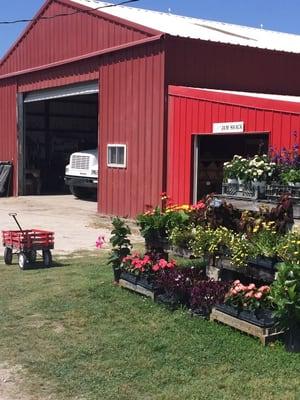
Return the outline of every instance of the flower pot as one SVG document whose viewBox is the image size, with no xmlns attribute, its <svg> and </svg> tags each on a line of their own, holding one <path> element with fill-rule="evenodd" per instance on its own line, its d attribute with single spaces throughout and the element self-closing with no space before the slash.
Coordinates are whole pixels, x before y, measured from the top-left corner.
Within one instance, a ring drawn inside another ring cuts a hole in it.
<svg viewBox="0 0 300 400">
<path fill-rule="evenodd" d="M 115 268 L 113 267 L 114 280 L 115 282 L 119 282 L 121 276 L 122 270 L 119 268 Z"/>
<path fill-rule="evenodd" d="M 159 236 L 155 237 L 153 237 L 145 239 L 146 250 L 150 251 L 154 249 L 163 250 L 168 250 L 169 248 L 169 242 L 167 238 Z"/>
<path fill-rule="evenodd" d="M 138 279 L 137 282 L 138 285 L 148 290 L 154 291 L 155 290 L 158 288 L 156 283 L 154 279 L 152 279 L 148 276 L 141 275 Z"/>
<path fill-rule="evenodd" d="M 293 186 L 291 187 L 299 188 L 300 186 L 300 182 L 288 182 L 288 186 Z"/>
<path fill-rule="evenodd" d="M 257 256 L 258 257 L 249 260 L 248 264 L 251 266 L 268 269 L 273 270 L 278 261 L 277 257 L 273 257 Z"/>
<path fill-rule="evenodd" d="M 227 178 L 227 183 L 230 184 L 238 184 L 238 180 L 235 178 Z"/>
<path fill-rule="evenodd" d="M 273 326 L 276 321 L 273 319 L 271 310 L 241 310 L 232 306 L 225 304 L 221 305 L 217 305 L 215 308 L 218 310 L 237 318 L 263 328 L 267 328 Z"/>
<path fill-rule="evenodd" d="M 120 277 L 120 279 L 122 279 L 133 284 L 137 284 L 138 278 L 136 275 L 130 272 L 126 271 L 122 271 Z"/>
<path fill-rule="evenodd" d="M 297 324 L 293 325 L 292 325 L 286 333 L 284 338 L 285 342 L 285 347 L 288 352 L 300 352 L 300 323 Z"/>
</svg>

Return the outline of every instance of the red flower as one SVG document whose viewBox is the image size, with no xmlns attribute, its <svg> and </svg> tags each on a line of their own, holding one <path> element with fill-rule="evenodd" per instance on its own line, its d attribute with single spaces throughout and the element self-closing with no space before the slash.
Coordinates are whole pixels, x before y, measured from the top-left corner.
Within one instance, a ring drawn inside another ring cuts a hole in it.
<svg viewBox="0 0 300 400">
<path fill-rule="evenodd" d="M 152 266 L 152 271 L 155 272 L 159 271 L 160 267 L 158 264 L 156 264 Z"/>
</svg>

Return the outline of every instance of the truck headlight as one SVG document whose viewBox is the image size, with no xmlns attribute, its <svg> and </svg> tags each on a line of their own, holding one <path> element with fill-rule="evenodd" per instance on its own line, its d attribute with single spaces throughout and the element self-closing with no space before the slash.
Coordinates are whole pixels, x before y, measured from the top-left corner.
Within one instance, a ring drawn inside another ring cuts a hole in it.
<svg viewBox="0 0 300 400">
<path fill-rule="evenodd" d="M 91 174 L 94 175 L 98 176 L 98 170 L 91 170 Z"/>
<path fill-rule="evenodd" d="M 65 173 L 68 174 L 70 169 L 69 166 L 66 166 L 65 169 Z"/>
</svg>

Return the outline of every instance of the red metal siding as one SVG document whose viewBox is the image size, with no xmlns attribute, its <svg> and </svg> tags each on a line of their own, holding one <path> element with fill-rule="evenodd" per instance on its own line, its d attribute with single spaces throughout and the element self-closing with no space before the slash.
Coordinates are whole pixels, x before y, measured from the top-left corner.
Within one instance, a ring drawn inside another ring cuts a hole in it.
<svg viewBox="0 0 300 400">
<path fill-rule="evenodd" d="M 190 203 L 192 187 L 192 133 L 211 133 L 213 122 L 245 121 L 245 132 L 270 132 L 270 145 L 278 149 L 283 147 L 290 148 L 296 142 L 292 132 L 298 132 L 298 144 L 300 144 L 300 103 L 294 103 L 280 102 L 247 97 L 241 102 L 241 96 L 227 95 L 215 93 L 209 93 L 194 89 L 181 89 L 188 94 L 179 94 L 180 89 L 170 87 L 169 104 L 168 160 L 167 192 L 176 203 Z M 266 107 L 266 104 L 273 105 L 271 109 Z M 252 100 L 256 105 L 251 107 Z M 223 95 L 223 102 L 220 101 Z"/>
<path fill-rule="evenodd" d="M 23 37 L 7 55 L 0 66 L 0 75 L 17 71 L 23 70 L 82 55 L 99 50 L 141 39 L 150 36 L 150 34 L 126 25 L 123 23 L 107 19 L 100 15 L 97 15 L 91 10 L 89 14 L 85 13 L 79 13 L 65 17 L 54 18 L 47 20 L 37 20 L 25 33 Z M 63 2 L 58 0 L 54 0 L 47 5 L 40 16 L 50 16 L 63 13 L 72 13 L 81 6 L 71 2 Z"/>
<path fill-rule="evenodd" d="M 99 59 L 94 58 L 93 60 L 85 60 L 75 63 L 54 68 L 47 70 L 43 70 L 23 75 L 17 77 L 18 88 L 18 92 L 25 92 L 60 86 L 86 81 L 97 80 L 99 77 Z"/>
<path fill-rule="evenodd" d="M 161 42 L 131 50 L 120 54 L 106 57 L 100 71 L 101 78 L 100 83 L 100 132 L 99 141 L 101 150 L 100 160 L 99 212 L 123 216 L 135 216 L 149 205 L 153 206 L 158 203 L 163 183 L 163 154 L 164 132 L 164 55 Z M 127 144 L 127 169 L 107 167 L 107 144 L 115 144 Z"/>
<path fill-rule="evenodd" d="M 229 90 L 248 91 L 263 93 L 288 94 L 300 95 L 300 54 L 295 54 L 284 52 L 277 52 L 243 46 L 230 45 L 186 38 L 172 37 L 166 37 L 166 84 Z"/>
<path fill-rule="evenodd" d="M 16 194 L 16 186 L 17 178 L 16 180 L 17 162 L 17 116 L 16 112 L 17 108 L 16 95 L 16 86 L 13 82 L 9 82 L 3 83 L 0 82 L 0 161 L 12 161 L 14 170 L 14 194 Z"/>
</svg>

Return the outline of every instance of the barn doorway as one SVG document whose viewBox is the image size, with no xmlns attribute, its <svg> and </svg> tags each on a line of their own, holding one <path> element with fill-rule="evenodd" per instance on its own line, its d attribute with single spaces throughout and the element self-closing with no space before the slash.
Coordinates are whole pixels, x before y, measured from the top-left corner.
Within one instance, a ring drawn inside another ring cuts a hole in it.
<svg viewBox="0 0 300 400">
<path fill-rule="evenodd" d="M 235 154 L 245 157 L 250 157 L 256 154 L 262 154 L 267 152 L 268 148 L 268 133 L 244 133 L 242 134 L 200 134 L 194 135 L 193 143 L 194 149 L 194 166 L 193 189 L 193 202 L 195 203 L 201 199 L 204 195 L 211 193 L 222 193 L 223 171 L 223 163 L 231 160 Z"/>
<path fill-rule="evenodd" d="M 64 182 L 65 168 L 69 161 L 70 155 L 77 151 L 97 149 L 98 145 L 98 112 L 99 108 L 98 91 L 98 81 L 84 83 L 28 93 L 24 96 L 22 104 L 23 122 L 20 134 L 21 139 L 19 157 L 19 194 L 27 195 L 60 194 L 69 193 L 69 189 Z"/>
</svg>

